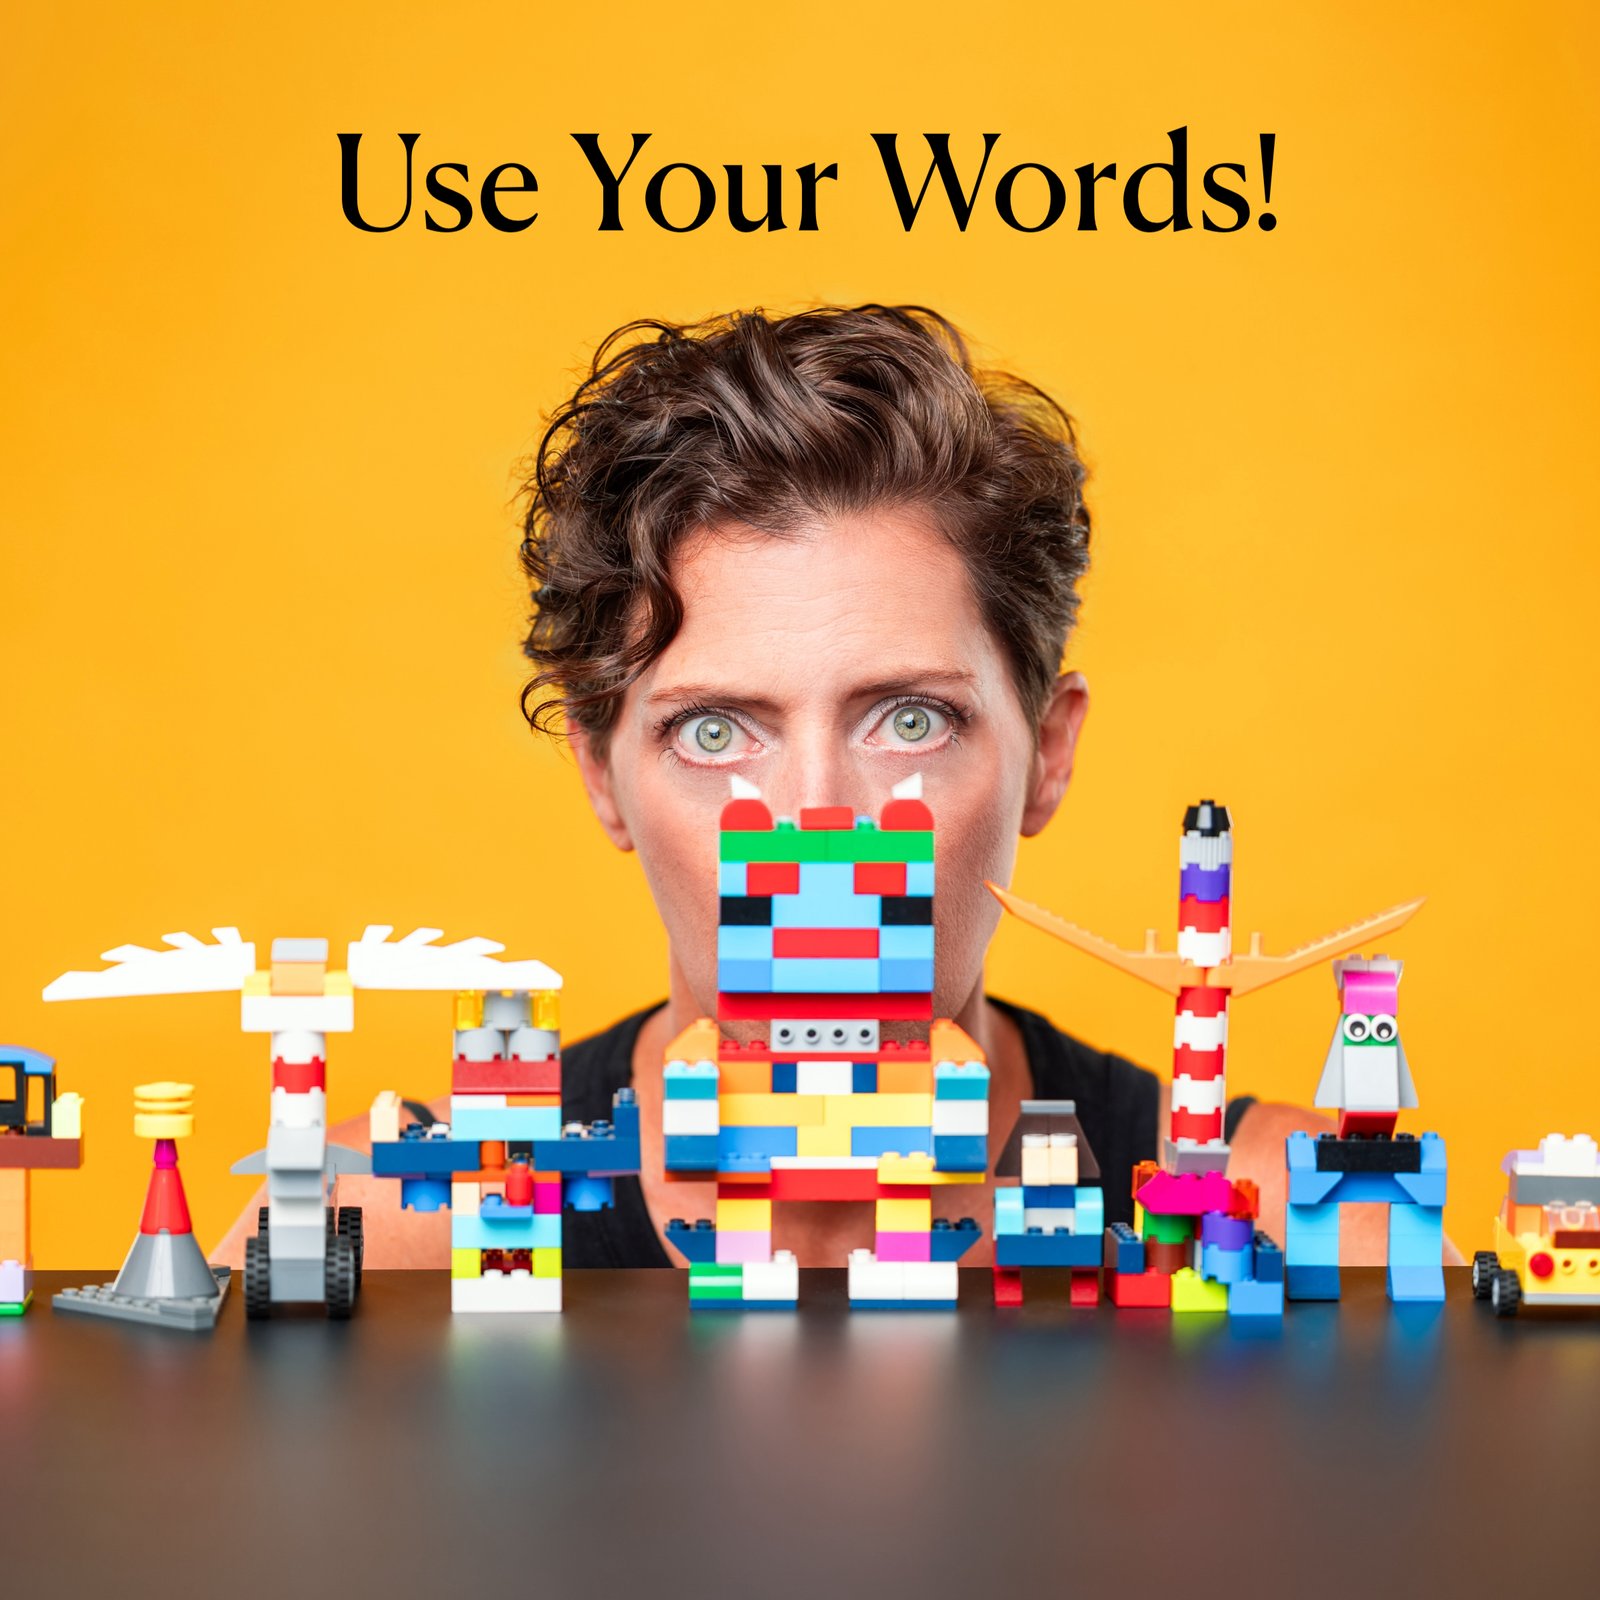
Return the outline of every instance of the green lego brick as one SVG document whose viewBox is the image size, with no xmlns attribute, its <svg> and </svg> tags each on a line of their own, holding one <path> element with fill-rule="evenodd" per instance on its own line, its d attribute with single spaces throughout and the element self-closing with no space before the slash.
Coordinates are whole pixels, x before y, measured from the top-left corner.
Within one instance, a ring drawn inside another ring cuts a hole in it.
<svg viewBox="0 0 1600 1600">
<path fill-rule="evenodd" d="M 836 862 L 932 862 L 934 858 L 934 836 L 932 831 L 912 831 L 882 830 L 858 826 L 854 831 L 832 831 L 819 836 L 829 841 L 829 859 Z"/>
<path fill-rule="evenodd" d="M 14 1302 L 0 1303 L 0 1317 L 11 1316 L 20 1317 L 27 1311 L 33 1297 L 31 1291 L 21 1303 Z"/>
<path fill-rule="evenodd" d="M 1186 1243 L 1195 1236 L 1195 1219 L 1190 1216 L 1155 1215 L 1147 1211 L 1144 1216 L 1143 1238 L 1164 1243 Z"/>
<path fill-rule="evenodd" d="M 731 830 L 720 833 L 720 860 L 726 862 L 820 862 L 832 859 L 828 841 L 836 835 L 827 832 L 780 828 L 770 832 Z"/>
<path fill-rule="evenodd" d="M 743 1273 L 743 1265 L 739 1263 L 721 1264 L 706 1262 L 704 1263 L 691 1263 L 689 1270 L 691 1287 L 700 1284 L 721 1282 L 742 1285 Z"/>
</svg>

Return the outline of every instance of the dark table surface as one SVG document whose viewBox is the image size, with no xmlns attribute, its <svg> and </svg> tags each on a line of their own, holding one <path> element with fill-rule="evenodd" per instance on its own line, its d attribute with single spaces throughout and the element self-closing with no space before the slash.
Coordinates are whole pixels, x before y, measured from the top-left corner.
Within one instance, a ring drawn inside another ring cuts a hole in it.
<svg viewBox="0 0 1600 1600">
<path fill-rule="evenodd" d="M 1453 1270 L 1444 1307 L 1391 1309 L 1378 1272 L 1348 1273 L 1343 1304 L 1293 1306 L 1280 1333 L 1248 1335 L 1219 1319 L 1079 1310 L 1034 1290 L 1022 1311 L 994 1312 L 986 1274 L 965 1273 L 959 1313 L 848 1313 L 842 1273 L 805 1273 L 799 1313 L 690 1316 L 680 1273 L 569 1272 L 561 1317 L 451 1317 L 442 1273 L 371 1273 L 350 1323 L 297 1314 L 247 1325 L 236 1293 L 209 1337 L 55 1315 L 49 1293 L 96 1274 L 41 1274 L 30 1315 L 0 1326 L 0 1594 L 560 1596 L 568 1593 L 978 1595 L 1259 1592 L 1339 1596 L 1507 1593 L 1575 1600 L 1600 1586 L 1600 1317 L 1557 1313 L 1497 1323 Z"/>
</svg>

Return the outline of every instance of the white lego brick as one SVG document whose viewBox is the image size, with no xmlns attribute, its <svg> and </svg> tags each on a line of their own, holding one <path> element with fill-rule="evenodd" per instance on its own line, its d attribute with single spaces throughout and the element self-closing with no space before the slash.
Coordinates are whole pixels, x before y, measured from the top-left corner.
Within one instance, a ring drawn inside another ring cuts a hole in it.
<svg viewBox="0 0 1600 1600">
<path fill-rule="evenodd" d="M 1024 1228 L 1037 1226 L 1048 1233 L 1062 1227 L 1071 1230 L 1075 1225 L 1075 1209 L 1068 1207 L 1025 1207 L 1023 1213 Z"/>
<path fill-rule="evenodd" d="M 1230 831 L 1208 834 L 1186 832 L 1180 839 L 1180 864 L 1200 866 L 1212 870 L 1232 862 L 1232 836 Z"/>
<path fill-rule="evenodd" d="M 52 1103 L 51 1122 L 53 1136 L 58 1139 L 73 1139 L 82 1137 L 82 1114 L 83 1096 L 76 1091 L 59 1094 Z"/>
<path fill-rule="evenodd" d="M 451 1182 L 451 1207 L 453 1215 L 457 1217 L 478 1216 L 480 1209 L 481 1188 L 478 1182 Z"/>
<path fill-rule="evenodd" d="M 1033 1187 L 1047 1186 L 1053 1181 L 1051 1175 L 1051 1152 L 1047 1136 L 1024 1134 L 1021 1147 L 1021 1181 L 1024 1186 Z"/>
<path fill-rule="evenodd" d="M 672 1135 L 687 1134 L 697 1135 L 716 1134 L 720 1127 L 718 1102 L 713 1099 L 668 1099 L 663 1102 L 663 1133 Z"/>
<path fill-rule="evenodd" d="M 742 1275 L 743 1299 L 748 1302 L 792 1302 L 798 1300 L 799 1286 L 799 1272 L 797 1259 L 791 1251 L 776 1252 L 771 1263 L 745 1263 Z"/>
<path fill-rule="evenodd" d="M 1342 1108 L 1352 1111 L 1397 1112 L 1400 1106 L 1399 1052 L 1396 1046 L 1364 1045 L 1357 1048 L 1347 1047 L 1343 1050 Z"/>
<path fill-rule="evenodd" d="M 163 934 L 163 941 L 174 948 L 162 951 L 129 944 L 105 952 L 101 959 L 114 964 L 99 971 L 71 971 L 54 980 L 42 993 L 45 1001 L 240 990 L 255 968 L 255 945 L 242 941 L 236 927 L 211 929 L 217 943 L 209 945 L 187 933 Z"/>
<path fill-rule="evenodd" d="M 326 1038 L 321 1032 L 302 1029 L 287 1029 L 274 1033 L 270 1038 L 269 1051 L 273 1060 L 295 1065 L 304 1065 L 326 1060 Z"/>
<path fill-rule="evenodd" d="M 268 1128 L 267 1165 L 269 1171 L 314 1171 L 320 1174 L 324 1165 L 326 1142 L 325 1128 L 319 1127 L 292 1127 L 275 1124 Z"/>
<path fill-rule="evenodd" d="M 487 1062 L 503 1059 L 505 1048 L 505 1036 L 500 1030 L 488 1027 L 455 1030 L 454 1041 L 454 1053 L 456 1058 L 472 1062 Z"/>
<path fill-rule="evenodd" d="M 1171 1087 L 1171 1109 L 1203 1114 L 1221 1112 L 1225 1103 L 1225 1080 L 1221 1078 L 1201 1079 L 1185 1076 L 1176 1076 Z"/>
<path fill-rule="evenodd" d="M 1227 1012 L 1214 1016 L 1199 1016 L 1186 1011 L 1178 1013 L 1175 1019 L 1174 1036 L 1175 1047 L 1185 1046 L 1196 1051 L 1209 1052 L 1225 1047 L 1227 1036 Z"/>
<path fill-rule="evenodd" d="M 269 1196 L 273 1202 L 299 1202 L 321 1206 L 324 1202 L 324 1171 L 320 1168 L 291 1169 L 279 1167 L 268 1172 Z"/>
<path fill-rule="evenodd" d="M 507 1036 L 506 1052 L 509 1059 L 525 1062 L 538 1061 L 560 1057 L 560 1037 L 558 1031 L 524 1026 L 511 1031 Z"/>
<path fill-rule="evenodd" d="M 326 1227 L 325 1212 L 319 1192 L 309 1199 L 284 1199 L 274 1194 L 270 1205 L 269 1230 L 273 1259 L 321 1259 L 326 1249 Z"/>
<path fill-rule="evenodd" d="M 504 1093 L 497 1094 L 474 1094 L 452 1095 L 450 1099 L 450 1111 L 452 1120 L 459 1111 L 508 1109 L 508 1096 Z"/>
<path fill-rule="evenodd" d="M 353 986 L 368 989 L 458 991 L 560 990 L 562 983 L 560 975 L 537 960 L 507 962 L 493 959 L 505 946 L 489 938 L 471 937 L 444 946 L 436 943 L 443 930 L 423 928 L 392 941 L 393 926 L 372 925 L 347 949 L 347 968 Z"/>
<path fill-rule="evenodd" d="M 770 1160 L 773 1170 L 852 1170 L 877 1171 L 880 1158 L 875 1156 L 859 1157 L 830 1156 L 814 1157 L 774 1157 Z"/>
<path fill-rule="evenodd" d="M 353 995 L 327 994 L 316 996 L 287 996 L 267 994 L 241 994 L 241 1028 L 242 1032 L 276 1034 L 292 1031 L 327 1033 L 351 1032 L 354 1027 Z"/>
<path fill-rule="evenodd" d="M 278 1086 L 270 1092 L 270 1117 L 273 1125 L 294 1128 L 324 1128 L 326 1123 L 326 1102 L 325 1091 L 317 1086 L 305 1091 L 292 1091 Z"/>
<path fill-rule="evenodd" d="M 528 1026 L 531 1020 L 530 996 L 525 992 L 486 993 L 483 998 L 482 1024 L 505 1033 Z"/>
<path fill-rule="evenodd" d="M 907 1263 L 879 1263 L 871 1251 L 857 1250 L 850 1253 L 848 1264 L 848 1294 L 851 1299 L 895 1300 L 905 1298 Z"/>
<path fill-rule="evenodd" d="M 959 1289 L 958 1264 L 953 1262 L 918 1262 L 904 1263 L 903 1297 L 909 1300 L 927 1300 L 950 1301 L 957 1299 Z"/>
<path fill-rule="evenodd" d="M 402 1125 L 402 1114 L 408 1123 L 412 1115 L 403 1108 L 398 1093 L 391 1090 L 380 1091 L 374 1101 L 369 1114 L 369 1134 L 372 1144 L 399 1141 Z"/>
<path fill-rule="evenodd" d="M 287 1258 L 280 1255 L 274 1237 L 270 1254 L 270 1290 L 273 1301 L 292 1303 L 320 1303 L 324 1300 L 325 1264 L 321 1256 L 315 1258 L 299 1257 Z"/>
<path fill-rule="evenodd" d="M 1582 1134 L 1569 1137 L 1558 1134 L 1550 1134 L 1540 1139 L 1539 1150 L 1540 1163 L 1537 1169 L 1550 1176 L 1594 1176 L 1600 1169 L 1600 1148 L 1593 1137 Z"/>
<path fill-rule="evenodd" d="M 809 1095 L 850 1094 L 853 1087 L 853 1074 L 852 1063 L 848 1061 L 802 1061 L 797 1062 L 796 1073 L 797 1094 Z"/>
<path fill-rule="evenodd" d="M 1204 932 L 1193 929 L 1179 929 L 1177 936 L 1177 953 L 1181 959 L 1203 968 L 1220 965 L 1229 958 L 1231 951 L 1230 931 Z"/>
<path fill-rule="evenodd" d="M 510 1274 L 487 1273 L 477 1278 L 452 1278 L 451 1283 L 451 1310 L 456 1313 L 553 1313 L 562 1310 L 562 1280 L 558 1277 L 537 1277 L 522 1272 Z"/>
<path fill-rule="evenodd" d="M 989 1108 L 987 1100 L 967 1099 L 936 1099 L 933 1106 L 931 1127 L 935 1134 L 970 1134 L 986 1135 L 989 1130 Z"/>
</svg>

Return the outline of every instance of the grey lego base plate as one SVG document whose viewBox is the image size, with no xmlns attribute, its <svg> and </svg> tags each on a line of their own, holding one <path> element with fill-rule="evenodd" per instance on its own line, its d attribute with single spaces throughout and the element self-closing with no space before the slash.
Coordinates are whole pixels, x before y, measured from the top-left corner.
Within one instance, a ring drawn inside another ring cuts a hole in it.
<svg viewBox="0 0 1600 1600">
<path fill-rule="evenodd" d="M 89 1315 L 116 1320 L 196 1331 L 209 1331 L 214 1327 L 231 1281 L 232 1269 L 227 1266 L 212 1269 L 219 1290 L 215 1297 L 152 1298 L 117 1294 L 112 1284 L 62 1290 L 51 1299 L 54 1311 Z"/>
</svg>

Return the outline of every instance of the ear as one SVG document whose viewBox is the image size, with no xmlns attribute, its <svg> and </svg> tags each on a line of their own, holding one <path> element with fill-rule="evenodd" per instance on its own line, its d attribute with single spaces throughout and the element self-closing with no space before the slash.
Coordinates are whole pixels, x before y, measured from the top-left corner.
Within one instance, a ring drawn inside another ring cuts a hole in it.
<svg viewBox="0 0 1600 1600">
<path fill-rule="evenodd" d="M 622 851 L 633 851 L 634 843 L 617 801 L 609 761 L 597 754 L 587 734 L 577 726 L 568 724 L 568 741 L 580 773 L 590 803 L 602 827 L 613 844 Z"/>
<path fill-rule="evenodd" d="M 1032 837 L 1041 831 L 1052 818 L 1066 792 L 1073 770 L 1077 742 L 1089 705 L 1088 687 L 1082 674 L 1075 670 L 1058 676 L 1039 725 L 1038 748 L 1034 757 L 1020 827 L 1021 836 Z"/>
</svg>

